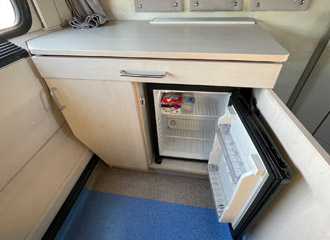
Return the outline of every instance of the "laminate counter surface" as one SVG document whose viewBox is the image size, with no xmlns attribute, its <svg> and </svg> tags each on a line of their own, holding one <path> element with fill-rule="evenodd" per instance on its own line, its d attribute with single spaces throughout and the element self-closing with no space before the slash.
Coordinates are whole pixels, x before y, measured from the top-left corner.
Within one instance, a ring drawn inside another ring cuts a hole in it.
<svg viewBox="0 0 330 240">
<path fill-rule="evenodd" d="M 93 29 L 76 30 L 68 28 L 54 32 L 28 42 L 29 49 L 32 54 L 38 55 L 112 57 L 186 59 L 251 61 L 276 62 L 283 62 L 287 60 L 289 53 L 272 38 L 269 34 L 256 24 L 154 24 L 150 24 L 149 21 L 112 21 L 101 27 Z"/>
</svg>

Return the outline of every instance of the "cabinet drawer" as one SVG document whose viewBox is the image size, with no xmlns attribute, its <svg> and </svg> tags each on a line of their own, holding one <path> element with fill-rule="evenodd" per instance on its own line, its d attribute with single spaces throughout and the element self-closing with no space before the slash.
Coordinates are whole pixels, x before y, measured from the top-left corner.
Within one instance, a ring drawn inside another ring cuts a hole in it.
<svg viewBox="0 0 330 240">
<path fill-rule="evenodd" d="M 135 59 L 119 58 L 98 58 L 76 57 L 58 57 L 34 56 L 33 60 L 42 76 L 46 78 L 58 78 L 81 79 L 126 81 L 137 82 L 146 82 L 175 84 L 202 85 L 263 88 L 273 88 L 282 66 L 282 64 L 276 63 L 240 62 L 210 61 L 178 60 Z M 124 70 L 127 73 L 123 75 L 131 74 L 134 76 L 121 76 L 120 72 Z M 159 76 L 165 73 L 165 76 Z"/>
</svg>

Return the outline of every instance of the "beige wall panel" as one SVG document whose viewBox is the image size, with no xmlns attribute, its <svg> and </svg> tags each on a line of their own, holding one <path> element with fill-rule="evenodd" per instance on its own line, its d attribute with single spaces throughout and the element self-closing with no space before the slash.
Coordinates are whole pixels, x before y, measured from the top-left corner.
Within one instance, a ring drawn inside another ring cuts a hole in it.
<svg viewBox="0 0 330 240">
<path fill-rule="evenodd" d="M 28 3 L 30 8 L 32 19 L 32 25 L 29 31 L 30 32 L 34 32 L 34 31 L 42 29 L 42 25 L 40 20 L 36 12 L 33 4 L 31 0 L 28 0 Z"/>
<path fill-rule="evenodd" d="M 61 26 L 61 19 L 58 12 L 55 4 L 53 0 L 32 0 L 40 18 L 42 22 L 44 28 L 48 30 L 51 29 L 57 28 Z"/>
<path fill-rule="evenodd" d="M 65 27 L 69 25 L 68 23 L 71 18 L 71 12 L 67 6 L 66 2 L 62 0 L 54 0 L 54 3 L 60 14 L 59 15 L 60 19 L 61 17 L 62 26 Z"/>
<path fill-rule="evenodd" d="M 276 11 L 254 12 L 246 11 L 250 1 L 245 1 L 245 11 L 233 12 L 189 12 L 189 0 L 184 0 L 184 12 L 176 13 L 136 13 L 134 7 L 134 0 L 99 0 L 102 6 L 111 19 L 120 20 L 149 20 L 155 17 L 252 17 L 266 30 L 286 49 L 290 52 L 289 60 L 285 63 L 275 87 L 275 91 L 284 102 L 287 101 L 301 75 L 313 52 L 321 38 L 330 26 L 330 0 L 322 0 L 312 1 L 310 7 L 307 11 L 287 12 Z M 70 18 L 65 8 L 65 4 L 61 4 L 63 10 L 59 9 L 61 15 L 66 16 L 65 22 Z M 59 2 L 64 0 L 56 0 Z"/>
<path fill-rule="evenodd" d="M 27 165 L 8 185 L 0 194 L 0 239 L 12 240 L 23 239 L 40 239 L 53 219 L 85 167 L 92 155 L 90 151 L 74 137 L 67 123 L 51 139 L 33 158 Z"/>
<path fill-rule="evenodd" d="M 330 202 L 329 181 L 330 183 L 330 157 L 307 130 L 303 126 L 272 91 L 268 90 L 256 90 L 257 96 L 257 105 L 261 113 L 274 133 L 275 137 L 281 144 L 284 155 L 287 157 L 287 161 L 294 170 L 295 176 L 293 180 L 279 195 L 251 230 L 247 233 L 247 239 L 252 240 L 263 240 L 267 239 L 292 240 L 298 239 L 305 240 L 315 239 L 320 240 L 330 238 L 330 230 L 329 226 L 330 218 L 330 211 L 328 211 Z"/>
<path fill-rule="evenodd" d="M 30 59 L 23 59 L 0 70 L 0 167 L 0 191 L 28 162 L 33 156 L 57 130 L 64 122 L 64 119 L 58 111 L 54 111 L 48 96 L 46 85 L 41 77 L 32 68 L 33 64 Z"/>
</svg>

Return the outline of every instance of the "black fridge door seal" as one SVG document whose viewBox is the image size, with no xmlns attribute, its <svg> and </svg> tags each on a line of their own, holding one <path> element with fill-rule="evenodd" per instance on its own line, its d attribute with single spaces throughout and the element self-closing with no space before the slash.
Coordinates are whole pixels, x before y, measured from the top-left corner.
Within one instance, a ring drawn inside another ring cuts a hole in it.
<svg viewBox="0 0 330 240">
<path fill-rule="evenodd" d="M 152 94 L 152 90 L 166 90 L 183 91 L 187 91 L 206 92 L 239 92 L 241 88 L 233 87 L 217 86 L 197 85 L 190 85 L 170 84 L 150 83 L 146 83 L 148 93 L 149 93 L 148 89 L 150 89 Z"/>
<path fill-rule="evenodd" d="M 162 160 L 159 155 L 158 139 L 157 132 L 156 120 L 155 115 L 154 98 L 153 94 L 154 84 L 148 84 L 147 82 L 146 86 L 147 92 L 147 97 L 149 104 L 149 112 L 151 128 L 151 135 L 153 146 L 153 147 L 155 154 L 155 163 L 157 164 L 161 164 L 162 162 Z"/>
<path fill-rule="evenodd" d="M 242 119 L 244 126 L 250 130 L 250 134 L 257 144 L 262 147 L 262 150 L 268 158 L 272 159 L 273 170 L 277 175 L 279 177 L 283 180 L 292 178 L 292 172 L 288 165 L 284 160 L 279 151 L 268 132 L 256 114 L 255 111 L 259 112 L 256 106 L 249 106 L 243 96 L 239 94 L 233 94 L 231 98 L 231 103 L 232 101 L 239 114 Z M 249 102 L 256 102 L 253 100 L 249 100 Z"/>
<path fill-rule="evenodd" d="M 253 95 L 233 94 L 231 98 L 231 102 L 234 106 L 243 123 L 260 155 L 263 160 L 269 174 L 268 178 L 245 214 L 236 228 L 234 230 L 230 224 L 231 233 L 234 239 L 241 239 L 249 228 L 256 220 L 258 215 L 260 215 L 264 209 L 268 206 L 278 193 L 289 181 L 292 177 L 292 173 L 290 169 L 282 158 L 275 145 L 259 119 L 254 112 L 258 111 L 256 107 L 251 105 L 256 100 L 250 99 L 245 99 L 246 96 L 251 97 Z"/>
<path fill-rule="evenodd" d="M 187 161 L 191 162 L 191 161 L 195 162 L 199 162 L 204 163 L 209 161 L 207 160 L 195 159 L 189 158 L 179 157 L 163 156 L 162 157 L 160 154 L 159 159 L 167 158 L 166 159 L 178 160 Z"/>
<path fill-rule="evenodd" d="M 238 240 L 242 239 L 251 226 L 257 221 L 259 216 L 265 211 L 272 201 L 285 185 L 281 185 L 280 181 L 279 181 L 274 178 L 267 180 L 262 188 L 259 193 L 263 193 L 256 197 L 248 210 L 235 229 L 234 230 L 232 226 L 229 222 L 229 226 L 232 237 L 234 240 Z"/>
</svg>

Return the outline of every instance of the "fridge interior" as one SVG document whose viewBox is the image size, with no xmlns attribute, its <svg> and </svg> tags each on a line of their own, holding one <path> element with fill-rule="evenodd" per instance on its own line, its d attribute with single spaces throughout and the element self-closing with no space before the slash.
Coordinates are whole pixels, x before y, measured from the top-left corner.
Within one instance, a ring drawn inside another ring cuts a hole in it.
<svg viewBox="0 0 330 240">
<path fill-rule="evenodd" d="M 219 117 L 224 114 L 230 98 L 231 93 L 196 92 L 164 90 L 153 90 L 158 141 L 159 155 L 169 157 L 190 159 L 203 160 L 208 161 L 213 145 L 216 128 Z M 182 111 L 180 114 L 163 114 L 161 108 L 161 101 L 163 94 L 168 92 L 180 92 L 184 94 L 193 94 L 195 101 L 193 105 L 193 110 L 189 112 Z"/>
</svg>

